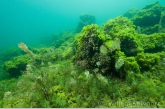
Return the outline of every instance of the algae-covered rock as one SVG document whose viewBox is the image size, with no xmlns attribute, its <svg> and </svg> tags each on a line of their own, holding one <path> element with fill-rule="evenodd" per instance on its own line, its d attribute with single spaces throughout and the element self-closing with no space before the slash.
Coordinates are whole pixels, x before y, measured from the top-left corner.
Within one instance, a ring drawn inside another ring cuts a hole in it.
<svg viewBox="0 0 165 109">
<path fill-rule="evenodd" d="M 135 8 L 133 8 L 127 11 L 127 12 L 123 14 L 123 16 L 129 18 L 130 19 L 135 15 L 137 14 L 139 10 Z"/>
<path fill-rule="evenodd" d="M 94 67 L 96 62 L 98 61 L 99 49 L 102 44 L 103 44 L 104 36 L 105 35 L 100 34 L 100 31 L 98 30 L 98 26 L 93 24 L 91 25 L 85 26 L 82 31 L 79 35 L 75 40 L 75 44 L 77 48 L 76 58 L 75 56 L 75 58 L 78 64 L 86 68 L 92 68 Z"/>
<path fill-rule="evenodd" d="M 149 34 L 156 33 L 162 31 L 163 31 L 162 25 L 164 25 L 164 22 L 163 22 L 165 18 L 164 17 L 163 11 L 164 11 L 163 7 L 160 5 L 158 1 L 157 1 L 153 3 L 145 6 L 145 7 L 138 11 L 138 13 L 131 18 L 131 19 L 137 27 L 137 30 L 141 33 Z"/>
<path fill-rule="evenodd" d="M 140 67 L 141 71 L 155 71 L 159 69 L 160 67 L 159 68 L 160 64 L 160 59 L 161 59 L 159 55 L 160 54 L 154 53 L 150 54 L 152 53 L 138 53 L 136 57 L 135 56 L 137 63 L 138 61 L 138 63 Z"/>
<path fill-rule="evenodd" d="M 6 61 L 3 67 L 4 70 L 8 73 L 9 73 L 10 76 L 15 77 L 19 76 L 21 73 L 22 70 L 23 72 L 26 68 L 26 66 L 29 62 L 30 64 L 30 60 L 28 56 L 26 55 L 21 55 L 23 56 L 18 56 L 13 58 L 12 60 L 8 61 Z"/>
<path fill-rule="evenodd" d="M 162 6 L 162 10 L 160 19 L 159 24 L 160 24 L 159 27 L 159 32 L 161 32 L 165 33 L 165 6 Z"/>
<path fill-rule="evenodd" d="M 0 55 L 1 55 L 0 59 L 3 63 L 4 62 L 13 58 L 13 57 L 21 55 L 21 50 L 17 49 L 19 48 L 12 47 L 10 48 L 5 51 L 1 51 Z"/>
<path fill-rule="evenodd" d="M 60 32 L 58 36 L 60 38 L 58 40 L 54 40 L 51 45 L 55 47 L 55 48 L 59 48 L 63 43 L 73 38 L 74 38 L 75 34 L 74 31 L 69 30 L 71 31 L 67 30 L 69 31 L 64 31 Z"/>
<path fill-rule="evenodd" d="M 165 50 L 165 33 L 154 33 L 156 34 L 146 35 L 140 35 L 139 39 L 142 47 L 144 50 L 144 52 L 154 53 L 159 52 Z"/>
<path fill-rule="evenodd" d="M 130 56 L 131 55 L 136 55 L 136 54 L 138 51 L 138 41 L 136 35 L 137 37 L 137 33 L 135 29 L 135 26 L 132 21 L 125 17 L 121 16 L 118 17 L 114 19 L 112 19 L 105 23 L 102 28 L 105 34 L 107 41 L 106 39 L 105 44 L 109 45 L 111 42 L 112 41 L 108 39 L 113 39 L 118 38 L 120 40 L 121 44 L 120 43 L 121 51 L 123 51 L 126 55 Z"/>
<path fill-rule="evenodd" d="M 93 24 L 95 23 L 96 19 L 94 15 L 93 15 L 84 14 L 80 15 L 80 18 L 77 26 L 76 27 L 76 32 L 80 32 L 83 28 L 83 27 L 88 25 Z"/>
<path fill-rule="evenodd" d="M 134 57 L 126 57 L 128 58 L 124 58 L 124 64 L 123 68 L 124 66 L 124 71 L 126 72 L 139 73 L 140 73 L 140 68 L 137 62 Z"/>
<path fill-rule="evenodd" d="M 159 22 L 161 14 L 161 7 L 158 1 L 156 2 L 155 2 L 151 4 L 147 5 L 143 8 L 140 10 L 139 11 L 132 19 L 135 25 L 140 26 L 151 26 L 157 24 L 159 24 Z"/>
</svg>

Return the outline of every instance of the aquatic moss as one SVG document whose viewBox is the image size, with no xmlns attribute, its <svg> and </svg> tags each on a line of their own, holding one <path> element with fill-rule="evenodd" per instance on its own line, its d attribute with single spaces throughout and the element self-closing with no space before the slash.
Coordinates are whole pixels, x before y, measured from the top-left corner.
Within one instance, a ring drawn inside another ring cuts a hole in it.
<svg viewBox="0 0 165 109">
<path fill-rule="evenodd" d="M 133 22 L 127 18 L 122 16 L 118 16 L 120 17 L 117 17 L 113 19 L 111 19 L 105 23 L 104 22 L 102 29 L 105 31 L 103 32 L 113 38 L 117 38 L 116 37 L 121 39 L 127 37 L 129 38 L 129 33 L 135 33 L 135 29 L 134 31 L 135 25 L 133 25 Z M 126 35 L 120 36 L 120 34 L 121 34 L 123 33 Z M 128 30 L 125 32 L 123 31 Z"/>
<path fill-rule="evenodd" d="M 124 59 L 124 66 L 123 67 L 125 72 L 139 73 L 140 73 L 140 69 L 139 65 L 135 59 L 135 57 L 127 57 L 125 58 Z"/>
<path fill-rule="evenodd" d="M 138 87 L 137 94 L 142 97 L 143 97 L 143 100 L 151 102 L 151 103 L 156 102 L 160 102 L 163 98 L 165 96 L 163 91 L 165 88 L 165 84 L 161 83 L 159 80 L 155 80 L 149 79 L 148 80 L 144 80 L 143 82 L 138 85 Z M 162 104 L 161 102 L 160 105 Z"/>
<path fill-rule="evenodd" d="M 104 34 L 100 33 L 99 29 L 98 31 L 98 26 L 94 24 L 90 25 L 88 25 L 84 27 L 82 31 L 76 38 L 74 42 L 75 42 L 75 47 L 76 45 L 77 50 L 76 54 L 75 59 L 79 65 L 80 65 L 86 68 L 93 68 L 95 64 L 98 59 L 91 59 L 98 55 L 100 46 L 103 44 L 104 36 Z"/>
<path fill-rule="evenodd" d="M 165 49 L 165 33 L 154 33 L 156 34 L 146 35 L 141 35 L 139 39 L 142 45 L 141 44 L 142 48 L 143 46 L 144 52 L 154 53 L 155 52 L 159 52 Z"/>
<path fill-rule="evenodd" d="M 157 24 L 159 24 L 160 17 L 161 13 L 161 7 L 158 1 L 157 1 L 153 3 L 145 6 L 145 7 L 140 10 L 139 11 L 132 19 L 133 20 L 135 25 L 140 26 L 149 26 Z"/>
<path fill-rule="evenodd" d="M 139 26 L 140 33 L 149 34 L 156 33 L 162 30 L 162 23 L 165 24 L 162 21 L 162 19 L 163 15 L 162 17 L 161 12 L 163 12 L 163 8 L 162 7 L 157 0 L 156 2 L 146 5 L 145 7 L 140 10 L 139 11 L 136 15 L 134 15 L 131 19 L 138 28 Z"/>
<path fill-rule="evenodd" d="M 27 55 L 24 55 L 15 57 L 10 61 L 6 61 L 3 67 L 3 69 L 7 72 L 8 72 L 11 77 L 19 77 L 17 76 L 21 75 L 21 71 L 24 71 L 26 69 L 26 65 L 29 63 L 30 63 L 29 57 Z"/>
<path fill-rule="evenodd" d="M 110 49 L 112 45 L 114 42 L 113 40 L 110 40 L 105 42 L 105 46 Z"/>
<path fill-rule="evenodd" d="M 121 16 L 118 17 L 114 19 L 111 19 L 107 22 L 104 24 L 103 23 L 102 29 L 107 37 L 105 38 L 112 37 L 109 39 L 113 39 L 118 38 L 120 40 L 121 44 L 120 43 L 121 51 L 122 51 L 128 56 L 135 55 L 138 51 L 137 49 L 139 45 L 138 42 L 138 40 L 136 36 L 137 36 L 137 32 L 135 30 L 135 26 L 132 21 L 125 17 Z M 106 45 L 109 46 L 110 46 L 111 41 L 107 39 L 105 42 Z"/>
<path fill-rule="evenodd" d="M 145 53 L 138 53 L 136 57 L 136 61 L 137 61 L 142 71 L 157 71 L 155 70 L 159 69 L 160 63 L 160 56 L 158 54 L 154 53 L 155 54 Z"/>
</svg>

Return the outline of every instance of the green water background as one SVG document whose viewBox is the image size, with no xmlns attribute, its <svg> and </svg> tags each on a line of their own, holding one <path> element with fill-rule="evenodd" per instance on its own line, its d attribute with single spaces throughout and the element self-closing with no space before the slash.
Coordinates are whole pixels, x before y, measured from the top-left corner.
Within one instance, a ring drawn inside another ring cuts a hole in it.
<svg viewBox="0 0 165 109">
<path fill-rule="evenodd" d="M 19 42 L 23 42 L 27 44 L 29 46 L 42 46 L 41 39 L 53 36 L 56 33 L 63 30 L 74 30 L 79 20 L 79 16 L 82 14 L 91 14 L 95 15 L 96 19 L 96 23 L 100 25 L 101 24 L 105 22 L 111 18 L 114 18 L 120 15 L 125 13 L 128 10 L 135 7 L 135 8 L 140 9 L 146 5 L 156 1 L 154 0 L 0 0 L 0 51 L 2 51 L 10 47 L 17 47 L 17 46 Z M 159 0 L 160 4 L 163 5 L 165 4 L 165 0 Z"/>
</svg>

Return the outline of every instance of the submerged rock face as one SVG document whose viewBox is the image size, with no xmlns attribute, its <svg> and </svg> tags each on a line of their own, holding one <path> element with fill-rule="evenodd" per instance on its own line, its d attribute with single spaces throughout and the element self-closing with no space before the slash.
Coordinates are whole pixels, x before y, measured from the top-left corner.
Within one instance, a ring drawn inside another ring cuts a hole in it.
<svg viewBox="0 0 165 109">
<path fill-rule="evenodd" d="M 159 3 L 157 2 L 155 2 L 155 3 L 147 5 L 138 12 L 132 19 L 135 25 L 140 26 L 152 26 L 159 23 L 160 18 L 161 14 L 161 7 Z"/>
<path fill-rule="evenodd" d="M 137 27 L 136 28 L 139 33 L 149 34 L 156 33 L 162 31 L 164 31 L 163 27 L 164 29 L 165 25 L 164 27 L 165 23 L 164 24 L 165 19 L 165 15 L 164 13 L 165 7 L 161 6 L 158 1 L 156 2 L 155 2 L 151 4 L 145 6 L 145 7 L 138 11 L 134 9 L 131 10 L 124 14 L 124 16 L 130 18 Z"/>
<path fill-rule="evenodd" d="M 165 33 L 154 33 L 156 34 L 146 35 L 140 35 L 139 40 L 139 42 L 141 42 L 142 47 L 144 51 L 144 52 L 149 53 L 153 53 L 160 52 L 165 50 Z"/>
<path fill-rule="evenodd" d="M 25 56 L 19 56 L 15 57 L 10 61 L 6 61 L 3 67 L 4 70 L 8 73 L 10 73 L 8 74 L 12 77 L 16 77 L 20 76 L 22 72 L 20 71 L 24 71 L 26 69 L 26 65 L 31 62 L 28 60 L 30 60 L 28 56 L 24 55 Z"/>
<path fill-rule="evenodd" d="M 105 75 L 109 74 L 113 71 L 114 72 L 116 72 L 115 65 L 115 61 L 119 60 L 118 59 L 117 57 L 116 60 L 114 56 L 116 51 L 120 49 L 120 43 L 117 42 L 120 42 L 116 39 L 117 40 L 108 39 L 108 36 L 106 39 L 104 32 L 100 30 L 98 30 L 98 26 L 93 24 L 91 25 L 85 26 L 82 31 L 77 37 L 75 40 L 75 43 L 77 50 L 74 60 L 76 64 L 83 68 L 93 70 L 92 72 L 95 73 L 101 73 Z M 106 41 L 110 41 L 111 43 L 110 45 L 106 43 Z M 119 66 L 122 67 L 123 63 Z M 119 62 L 118 64 L 120 64 Z M 118 74 L 117 72 L 116 74 Z"/>
<path fill-rule="evenodd" d="M 92 68 L 94 67 L 97 60 L 94 58 L 98 58 L 99 54 L 99 48 L 102 44 L 103 42 L 103 38 L 102 40 L 99 34 L 101 33 L 98 30 L 98 26 L 93 24 L 91 25 L 85 26 L 82 31 L 82 32 L 78 37 L 76 41 L 75 39 L 75 43 L 76 45 L 78 50 L 76 54 L 76 59 L 78 64 L 79 64 L 85 68 Z"/>
<path fill-rule="evenodd" d="M 136 52 L 137 54 L 139 48 L 138 47 L 137 37 L 137 33 L 135 29 L 135 25 L 132 22 L 132 21 L 125 17 L 121 16 L 118 17 L 110 20 L 103 25 L 103 30 L 108 39 L 114 39 L 116 38 L 120 39 L 120 43 L 121 51 L 123 51 L 127 56 L 136 55 Z M 108 42 L 108 41 L 109 40 L 105 41 Z"/>
<path fill-rule="evenodd" d="M 127 12 L 123 14 L 123 16 L 129 18 L 130 19 L 136 15 L 139 11 L 138 9 L 134 8 L 131 9 L 127 11 Z"/>
<path fill-rule="evenodd" d="M 80 32 L 83 28 L 83 27 L 88 25 L 93 24 L 95 23 L 96 19 L 94 15 L 82 14 L 84 15 L 80 15 L 80 18 L 77 26 L 76 27 L 76 32 Z"/>
<path fill-rule="evenodd" d="M 103 25 L 99 31 L 97 25 L 89 25 L 84 27 L 82 31 L 76 39 L 75 44 L 77 48 L 77 52 L 74 59 L 75 59 L 76 64 L 86 69 L 96 69 L 98 70 L 94 70 L 94 72 L 106 74 L 110 74 L 115 75 L 121 77 L 125 77 L 129 72 L 133 72 L 138 73 L 145 71 L 154 71 L 154 69 L 160 70 L 159 69 L 163 68 L 159 66 L 161 63 L 162 58 L 164 57 L 163 53 L 161 53 L 162 57 L 160 55 L 158 52 L 161 52 L 165 49 L 164 37 L 165 33 L 157 33 L 149 35 L 146 35 L 138 33 L 135 29 L 136 27 L 131 20 L 125 17 L 121 16 L 118 17 L 110 20 L 104 24 Z M 152 58 L 152 62 L 146 60 L 150 60 L 148 59 L 144 59 L 147 58 Z M 143 53 L 145 57 L 139 57 Z M 158 53 L 158 54 L 151 55 L 153 54 L 151 53 Z M 152 70 L 151 66 L 155 67 Z"/>
</svg>

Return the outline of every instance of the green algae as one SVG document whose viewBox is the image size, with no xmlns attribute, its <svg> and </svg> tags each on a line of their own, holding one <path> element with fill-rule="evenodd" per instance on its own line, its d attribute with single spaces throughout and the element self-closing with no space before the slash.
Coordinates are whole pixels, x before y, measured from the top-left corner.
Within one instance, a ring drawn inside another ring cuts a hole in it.
<svg viewBox="0 0 165 109">
<path fill-rule="evenodd" d="M 28 55 L 24 54 L 10 59 L 4 63 L 4 69 L 13 77 L 18 77 L 18 79 L 11 79 L 3 81 L 0 81 L 0 88 L 5 90 L 0 90 L 0 107 L 16 108 L 21 107 L 36 107 L 34 108 L 42 107 L 65 108 L 67 107 L 72 108 L 81 107 L 85 108 L 106 107 L 104 108 L 118 107 L 122 108 L 129 107 L 165 107 L 165 101 L 164 103 L 165 95 L 164 91 L 165 89 L 165 51 L 164 40 L 165 34 L 161 31 L 157 31 L 160 26 L 160 19 L 162 15 L 161 23 L 163 20 L 165 15 L 161 12 L 162 8 L 157 1 L 132 14 L 128 18 L 121 16 L 117 17 L 106 22 L 99 28 L 99 26 L 95 24 L 84 26 L 80 33 L 75 33 L 67 31 L 61 34 L 62 38 L 52 43 L 53 47 L 31 48 L 36 57 L 35 62 L 30 62 Z M 142 25 L 148 19 L 157 20 L 152 23 L 148 22 Z M 138 25 L 141 31 L 137 31 Z M 161 26 L 162 31 L 165 26 Z M 151 29 L 146 30 L 147 26 Z M 20 74 L 22 70 L 24 73 Z M 147 13 L 146 15 L 142 13 Z"/>
</svg>

